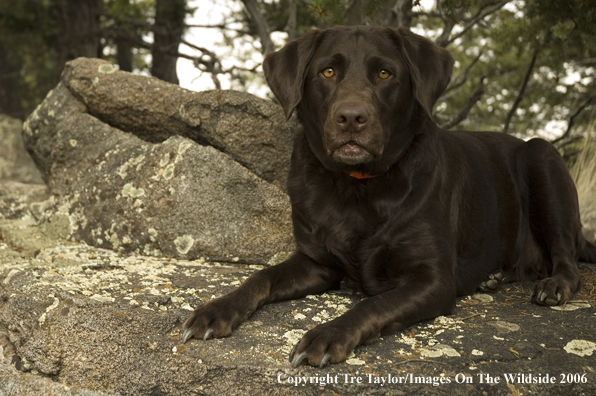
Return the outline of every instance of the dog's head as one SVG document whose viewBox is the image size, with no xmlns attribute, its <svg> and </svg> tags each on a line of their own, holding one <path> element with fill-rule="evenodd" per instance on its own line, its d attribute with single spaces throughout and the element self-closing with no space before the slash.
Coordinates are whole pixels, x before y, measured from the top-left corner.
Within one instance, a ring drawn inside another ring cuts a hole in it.
<svg viewBox="0 0 596 396">
<path fill-rule="evenodd" d="M 297 108 L 300 121 L 304 126 L 311 148 L 326 167 L 337 170 L 360 169 L 375 172 L 383 172 L 396 161 L 412 140 L 416 130 L 414 124 L 430 116 L 433 106 L 446 87 L 451 76 L 453 60 L 447 51 L 436 46 L 432 42 L 405 29 L 358 27 L 340 27 L 324 30 L 313 30 L 301 38 L 288 44 L 278 52 L 268 55 L 264 62 L 265 76 L 273 92 L 283 107 L 287 118 Z"/>
</svg>

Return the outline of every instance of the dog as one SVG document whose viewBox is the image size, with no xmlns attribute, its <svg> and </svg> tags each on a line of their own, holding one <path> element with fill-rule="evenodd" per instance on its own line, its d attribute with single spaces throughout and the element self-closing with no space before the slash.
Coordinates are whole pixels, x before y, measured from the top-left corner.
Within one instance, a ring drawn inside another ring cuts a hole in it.
<svg viewBox="0 0 596 396">
<path fill-rule="evenodd" d="M 336 289 L 344 278 L 351 280 L 366 297 L 343 315 L 308 331 L 290 353 L 290 361 L 294 367 L 306 362 L 317 367 L 340 362 L 357 346 L 377 339 L 382 333 L 398 331 L 423 320 L 454 313 L 456 297 L 475 292 L 480 285 L 492 289 L 499 280 L 537 280 L 530 299 L 539 305 L 563 305 L 583 284 L 576 263 L 577 259 L 596 260 L 596 247 L 587 243 L 582 235 L 576 188 L 559 154 L 551 144 L 539 138 L 526 141 L 501 133 L 441 130 L 432 120 L 432 108 L 449 83 L 454 61 L 448 51 L 407 30 L 369 27 L 339 27 L 312 31 L 267 57 L 263 65 L 266 79 L 289 119 L 295 109 L 301 126 L 296 133 L 288 183 L 296 250 L 286 261 L 253 274 L 238 289 L 198 307 L 183 325 L 183 339 L 225 337 L 262 305 Z"/>
</svg>

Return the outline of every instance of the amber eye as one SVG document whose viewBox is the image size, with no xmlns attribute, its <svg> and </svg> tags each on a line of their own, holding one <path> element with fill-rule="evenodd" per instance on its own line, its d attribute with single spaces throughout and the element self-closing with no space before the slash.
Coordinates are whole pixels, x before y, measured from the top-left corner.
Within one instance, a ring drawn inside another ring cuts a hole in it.
<svg viewBox="0 0 596 396">
<path fill-rule="evenodd" d="M 378 77 L 382 79 L 386 79 L 390 77 L 391 75 L 391 73 L 384 69 L 379 72 Z"/>
<path fill-rule="evenodd" d="M 330 78 L 334 76 L 335 76 L 335 72 L 333 68 L 327 68 L 323 70 L 322 73 L 325 78 Z"/>
</svg>

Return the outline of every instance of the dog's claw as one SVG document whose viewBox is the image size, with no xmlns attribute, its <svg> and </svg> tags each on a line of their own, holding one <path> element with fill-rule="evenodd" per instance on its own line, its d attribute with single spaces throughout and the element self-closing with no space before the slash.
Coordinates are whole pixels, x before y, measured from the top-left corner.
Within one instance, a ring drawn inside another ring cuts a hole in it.
<svg viewBox="0 0 596 396">
<path fill-rule="evenodd" d="M 488 279 L 486 281 L 482 281 L 477 288 L 482 292 L 492 292 L 496 291 L 499 285 L 503 281 L 504 277 L 503 272 L 496 272 L 488 275 Z"/>
<path fill-rule="evenodd" d="M 289 357 L 289 361 L 292 362 L 294 355 L 295 352 L 297 348 L 298 344 L 294 345 L 290 352 Z"/>
<path fill-rule="evenodd" d="M 497 272 L 497 273 L 492 274 L 488 277 L 498 282 L 500 282 L 502 281 L 504 277 L 502 273 L 501 272 Z"/>
<path fill-rule="evenodd" d="M 186 329 L 183 333 L 182 338 L 183 343 L 186 343 L 189 339 L 193 337 L 195 333 L 195 331 L 189 328 L 190 329 Z M 203 337 L 203 340 L 207 340 L 212 337 L 214 332 L 213 329 L 209 328 L 205 333 Z"/>
<path fill-rule="evenodd" d="M 492 290 L 496 289 L 499 283 L 499 281 L 495 279 L 492 279 L 486 282 L 486 287 L 487 287 Z"/>
<path fill-rule="evenodd" d="M 303 361 L 307 359 L 307 357 L 306 352 L 302 352 L 291 361 L 291 364 L 293 368 L 295 368 L 302 364 Z"/>
<path fill-rule="evenodd" d="M 207 340 L 212 337 L 213 333 L 214 332 L 212 328 L 209 328 L 205 333 L 203 337 L 203 340 Z"/>
<path fill-rule="evenodd" d="M 530 296 L 531 301 L 533 301 L 539 304 L 550 306 L 553 306 L 561 304 L 562 298 L 562 294 L 558 291 L 555 297 L 549 297 L 548 293 L 544 291 L 537 291 L 534 288 Z"/>
<path fill-rule="evenodd" d="M 547 293 L 543 291 L 539 293 L 538 299 L 539 301 L 544 302 L 547 297 Z"/>
<path fill-rule="evenodd" d="M 320 363 L 319 368 L 322 368 L 326 366 L 329 361 L 331 357 L 332 356 L 328 353 L 326 353 Z"/>
<path fill-rule="evenodd" d="M 194 333 L 195 332 L 190 329 L 186 329 L 183 334 L 182 339 L 183 343 L 184 343 L 188 342 L 186 341 L 193 337 Z"/>
<path fill-rule="evenodd" d="M 545 305 L 552 306 L 559 305 L 561 301 L 561 293 L 557 293 L 556 298 L 557 299 L 551 298 L 546 298 L 545 303 L 547 304 Z"/>
</svg>

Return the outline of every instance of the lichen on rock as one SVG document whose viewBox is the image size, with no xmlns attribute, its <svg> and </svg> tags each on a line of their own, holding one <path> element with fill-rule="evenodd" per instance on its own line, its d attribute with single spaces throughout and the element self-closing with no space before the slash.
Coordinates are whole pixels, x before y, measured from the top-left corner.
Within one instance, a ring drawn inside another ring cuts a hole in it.
<svg viewBox="0 0 596 396">
<path fill-rule="evenodd" d="M 214 260 L 265 264 L 276 252 L 293 250 L 289 197 L 277 186 L 284 180 L 271 175 L 267 167 L 284 170 L 280 163 L 266 165 L 268 157 L 258 150 L 250 153 L 264 162 L 263 167 L 237 150 L 242 140 L 247 147 L 252 147 L 255 134 L 262 134 L 264 126 L 256 121 L 275 127 L 271 122 L 281 116 L 282 111 L 244 93 L 193 93 L 154 79 L 117 71 L 106 72 L 105 61 L 79 59 L 69 63 L 59 84 L 27 120 L 24 136 L 26 146 L 34 158 L 57 201 L 41 219 L 44 229 L 60 226 L 59 234 L 100 247 L 120 251 L 190 258 L 207 257 Z M 201 128 L 185 124 L 178 112 L 168 113 L 170 105 L 179 110 L 184 103 L 185 117 L 201 113 Z M 244 124 L 242 136 L 224 126 L 232 119 Z M 279 150 L 273 157 L 278 161 L 289 161 L 289 151 L 286 159 Z M 225 153 L 205 143 L 211 142 L 227 149 Z M 203 112 L 189 112 L 199 102 Z M 211 119 L 213 136 L 204 124 Z M 263 179 L 268 173 L 275 185 Z M 154 109 L 155 102 L 166 107 Z M 117 85 L 118 95 L 112 93 Z"/>
</svg>

